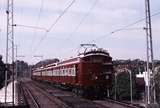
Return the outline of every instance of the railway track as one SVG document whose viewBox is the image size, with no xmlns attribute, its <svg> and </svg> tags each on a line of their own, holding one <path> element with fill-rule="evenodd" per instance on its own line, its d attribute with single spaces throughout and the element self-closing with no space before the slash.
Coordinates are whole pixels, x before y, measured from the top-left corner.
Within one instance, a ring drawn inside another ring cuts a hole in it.
<svg viewBox="0 0 160 108">
<path fill-rule="evenodd" d="M 22 84 L 24 89 L 27 100 L 30 100 L 31 102 L 28 101 L 29 105 L 30 103 L 31 108 L 66 108 L 143 108 L 141 107 L 129 104 L 116 101 L 107 99 L 105 100 L 101 100 L 93 101 L 84 99 L 77 96 L 73 93 L 65 91 L 63 91 L 59 89 L 52 87 L 48 85 L 43 85 L 39 83 L 33 81 L 27 82 L 26 82 Z"/>
<path fill-rule="evenodd" d="M 40 106 L 38 102 L 35 97 L 31 91 L 31 90 L 24 86 L 22 87 L 24 88 L 22 88 L 24 92 L 25 97 L 27 98 L 26 101 L 27 105 L 28 105 L 32 108 L 40 108 Z"/>
<path fill-rule="evenodd" d="M 55 101 L 44 93 L 38 88 L 32 84 L 30 83 L 23 83 L 21 84 L 22 86 L 22 90 L 23 88 L 25 99 L 26 97 L 26 102 L 30 108 L 47 108 L 45 107 L 50 108 L 68 108 L 63 106 L 64 105 L 59 106 Z"/>
<path fill-rule="evenodd" d="M 122 102 L 117 101 L 109 99 L 104 99 L 106 100 L 93 101 L 94 103 L 90 106 L 86 107 L 89 108 L 87 107 L 92 108 L 102 107 L 101 108 L 103 107 L 108 108 L 145 108 L 136 104 L 133 104 Z M 65 95 L 61 92 L 60 91 L 58 95 L 58 92 L 54 92 L 48 91 L 51 95 L 52 94 L 59 98 L 60 100 L 64 101 L 64 102 L 69 104 L 70 105 L 74 107 L 74 105 L 78 105 L 75 103 L 77 102 L 78 104 L 79 105 L 81 105 L 77 108 L 85 108 L 86 104 L 87 106 L 87 101 L 83 102 L 83 99 L 78 101 L 79 102 L 75 101 L 77 100 L 76 94 L 74 97 L 73 95 L 75 94 L 72 94 L 72 96 L 70 95 L 66 95 L 65 93 Z M 36 84 L 37 86 L 43 89 L 46 88 L 49 88 L 50 90 L 50 87 L 45 85 L 39 85 L 37 82 Z M 100 105 L 102 106 L 99 106 L 95 104 L 95 103 L 99 104 Z M 46 89 L 45 90 L 47 91 Z M 83 104 L 80 104 L 81 103 Z"/>
<path fill-rule="evenodd" d="M 123 102 L 121 102 L 109 99 L 105 99 L 105 100 L 102 101 L 102 100 L 93 101 L 104 106 L 111 108 L 144 108 L 144 107 L 137 105 Z"/>
<path fill-rule="evenodd" d="M 44 86 L 34 82 L 27 82 L 22 84 L 24 89 L 27 100 L 31 100 L 33 102 L 27 102 L 30 103 L 31 108 L 63 108 L 107 108 L 109 107 L 105 107 L 92 101 L 88 100 L 78 97 L 72 93 L 70 92 L 66 92 L 52 87 L 52 88 Z M 48 104 L 43 104 L 43 103 L 47 103 Z M 33 107 L 32 104 L 35 104 Z M 47 101 L 48 99 L 48 102 L 44 102 Z M 51 105 L 52 104 L 54 105 Z"/>
<path fill-rule="evenodd" d="M 58 101 L 60 101 L 66 105 L 67 105 L 68 108 L 107 108 L 103 106 L 95 103 L 95 102 L 81 98 L 76 96 L 74 93 L 70 92 L 63 91 L 59 89 L 56 88 L 52 89 L 54 88 L 49 86 L 38 84 L 39 83 L 35 83 L 35 85 L 43 90 L 48 93 L 48 95 L 55 97 Z"/>
</svg>

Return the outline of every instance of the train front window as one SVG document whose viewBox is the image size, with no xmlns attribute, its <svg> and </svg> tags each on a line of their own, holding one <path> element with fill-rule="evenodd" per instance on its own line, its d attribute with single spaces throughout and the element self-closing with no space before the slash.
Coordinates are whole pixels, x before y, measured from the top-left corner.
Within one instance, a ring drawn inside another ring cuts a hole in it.
<svg viewBox="0 0 160 108">
<path fill-rule="evenodd" d="M 111 74 L 112 70 L 112 67 L 110 66 L 106 66 L 106 65 L 102 67 L 102 74 Z"/>
</svg>

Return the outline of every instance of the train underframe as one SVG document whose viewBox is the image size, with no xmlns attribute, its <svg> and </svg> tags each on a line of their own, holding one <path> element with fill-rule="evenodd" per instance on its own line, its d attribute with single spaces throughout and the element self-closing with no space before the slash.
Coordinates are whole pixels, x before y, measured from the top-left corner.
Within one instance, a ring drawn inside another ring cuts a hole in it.
<svg viewBox="0 0 160 108">
<path fill-rule="evenodd" d="M 75 88 L 75 85 L 72 89 L 73 92 L 79 96 L 81 96 L 88 99 L 103 99 L 108 97 L 109 95 L 109 89 L 102 87 L 98 86 L 94 86 L 84 87 L 76 86 Z"/>
<path fill-rule="evenodd" d="M 35 79 L 33 79 L 42 83 L 47 83 L 55 87 L 59 88 L 63 90 L 71 91 L 77 95 L 78 96 L 89 99 L 100 99 L 109 98 L 110 96 L 110 91 L 109 87 L 106 87 L 101 85 L 101 86 L 98 85 L 94 86 L 96 85 L 92 86 L 86 86 L 88 87 L 84 86 L 77 86 L 69 84 L 59 83 L 51 81 L 45 80 Z"/>
</svg>

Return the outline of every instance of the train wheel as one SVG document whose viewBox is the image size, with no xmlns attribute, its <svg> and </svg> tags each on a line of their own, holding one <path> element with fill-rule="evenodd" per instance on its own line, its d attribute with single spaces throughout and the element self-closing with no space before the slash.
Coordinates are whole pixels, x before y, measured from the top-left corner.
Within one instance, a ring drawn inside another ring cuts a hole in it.
<svg viewBox="0 0 160 108">
<path fill-rule="evenodd" d="M 78 96 L 79 96 L 83 97 L 84 95 L 84 90 L 82 89 L 78 89 Z"/>
<path fill-rule="evenodd" d="M 72 91 L 73 93 L 78 94 L 77 88 L 73 88 Z"/>
</svg>

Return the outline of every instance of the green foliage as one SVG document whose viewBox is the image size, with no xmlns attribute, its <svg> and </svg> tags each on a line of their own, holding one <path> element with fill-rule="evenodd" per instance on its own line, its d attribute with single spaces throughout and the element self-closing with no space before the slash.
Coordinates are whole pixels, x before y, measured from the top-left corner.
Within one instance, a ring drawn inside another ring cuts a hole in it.
<svg viewBox="0 0 160 108">
<path fill-rule="evenodd" d="M 122 74 L 117 75 L 117 95 L 119 100 L 121 100 L 129 98 L 130 94 L 130 84 L 129 81 L 130 83 L 129 76 L 127 73 L 122 73 L 124 74 L 120 73 Z"/>
<path fill-rule="evenodd" d="M 117 83 L 116 87 L 117 91 L 116 93 L 118 101 L 119 100 L 130 100 L 130 92 L 131 94 L 130 89 L 130 76 L 128 72 L 122 72 L 124 73 L 119 73 L 117 76 Z M 136 83 L 135 78 L 136 78 L 134 74 L 132 74 L 132 87 L 133 99 L 137 98 L 136 99 L 139 97 L 139 96 L 138 92 L 135 91 L 137 91 L 136 87 Z M 113 85 L 111 92 L 111 96 L 114 100 L 115 92 L 115 78 L 112 83 Z"/>
<path fill-rule="evenodd" d="M 130 86 L 130 77 L 129 73 L 125 72 L 123 73 L 121 73 L 117 75 L 117 96 L 119 100 L 129 100 L 130 98 L 130 92 L 131 94 L 130 89 L 131 91 Z M 135 83 L 135 79 L 136 78 L 132 77 L 132 89 L 133 97 L 136 97 L 136 92 Z"/>
<path fill-rule="evenodd" d="M 5 75 L 5 65 L 1 59 L 0 62 L 0 87 L 1 89 L 4 85 Z"/>
<path fill-rule="evenodd" d="M 133 99 L 140 99 L 141 97 L 140 95 L 142 91 L 141 92 L 139 91 L 138 90 L 136 83 L 136 74 L 139 74 L 139 72 L 144 72 L 145 70 L 146 62 L 142 60 L 138 59 L 130 60 L 130 59 L 128 60 L 117 60 L 113 61 L 113 65 L 114 65 L 115 72 L 119 72 L 119 70 L 122 70 L 126 68 L 130 70 L 131 70 L 132 74 L 132 81 L 133 89 L 132 87 L 133 91 Z M 125 99 L 129 100 L 130 98 L 130 80 L 129 73 L 127 72 L 120 72 L 122 73 L 118 73 L 117 78 L 117 99 L 122 100 L 127 100 Z M 115 93 L 115 81 L 113 78 L 112 83 L 111 97 L 114 99 Z M 159 63 L 158 61 L 157 63 Z"/>
<path fill-rule="evenodd" d="M 160 67 L 158 67 L 157 72 L 157 74 L 155 76 L 155 84 L 156 86 L 155 85 L 156 89 L 156 95 L 157 101 L 160 105 Z"/>
</svg>

